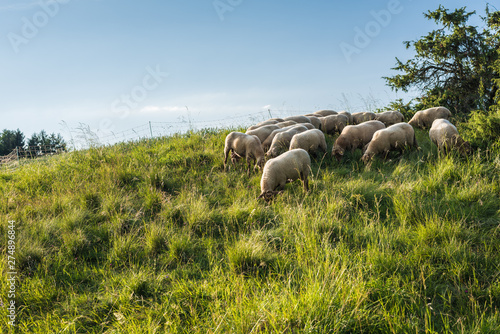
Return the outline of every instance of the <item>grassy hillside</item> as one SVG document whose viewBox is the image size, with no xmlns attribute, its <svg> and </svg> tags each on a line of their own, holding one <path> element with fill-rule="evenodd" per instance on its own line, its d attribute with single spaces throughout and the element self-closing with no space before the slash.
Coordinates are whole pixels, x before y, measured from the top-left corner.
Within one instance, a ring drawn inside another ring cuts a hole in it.
<svg viewBox="0 0 500 334">
<path fill-rule="evenodd" d="M 305 193 L 299 181 L 288 185 L 285 192 L 268 205 L 258 200 L 260 173 L 247 177 L 243 166 L 223 172 L 223 143 L 228 131 L 207 131 L 73 152 L 24 165 L 14 172 L 0 172 L 0 217 L 2 289 L 0 315 L 1 332 L 7 333 L 7 255 L 8 220 L 16 220 L 17 320 L 18 333 L 306 333 L 500 333 L 500 154 L 477 151 L 473 157 L 439 156 L 423 130 L 416 133 L 422 150 L 391 155 L 388 161 L 375 160 L 369 167 L 360 163 L 360 151 L 338 163 L 330 157 L 314 161 L 310 192 Z"/>
</svg>

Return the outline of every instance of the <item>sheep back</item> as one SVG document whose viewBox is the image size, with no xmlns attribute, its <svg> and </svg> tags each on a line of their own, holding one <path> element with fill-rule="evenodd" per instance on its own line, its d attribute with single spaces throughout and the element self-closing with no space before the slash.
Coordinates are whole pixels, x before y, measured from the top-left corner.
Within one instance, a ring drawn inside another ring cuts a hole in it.
<svg viewBox="0 0 500 334">
<path fill-rule="evenodd" d="M 419 128 L 426 129 L 432 126 L 433 121 L 436 119 L 447 119 L 452 116 L 450 110 L 444 107 L 434 107 L 430 108 L 416 112 L 412 118 L 408 123 L 413 126 Z"/>
<path fill-rule="evenodd" d="M 453 149 L 457 150 L 463 155 L 468 155 L 471 150 L 470 144 L 462 139 L 459 134 L 457 129 L 452 123 L 445 119 L 437 119 L 433 121 L 433 122 L 431 127 L 429 131 L 429 136 L 432 142 L 437 146 L 440 151 L 448 152 Z"/>
<path fill-rule="evenodd" d="M 403 122 L 404 118 L 403 114 L 397 111 L 386 111 L 379 113 L 375 113 L 376 117 L 375 119 L 380 121 L 384 123 L 386 127 L 398 123 Z"/>
<path fill-rule="evenodd" d="M 345 115 L 348 119 L 348 123 L 349 125 L 353 124 L 353 118 L 352 114 L 346 111 L 339 111 L 338 114 L 341 115 Z"/>
<path fill-rule="evenodd" d="M 316 154 L 320 152 L 318 151 L 326 152 L 327 147 L 326 144 L 326 140 L 323 132 L 317 129 L 312 129 L 301 133 L 295 134 L 290 142 L 290 150 L 300 148 L 306 151 L 311 154 Z"/>
<path fill-rule="evenodd" d="M 306 127 L 301 124 L 295 124 L 285 127 L 273 130 L 267 137 L 262 144 L 263 149 L 265 150 L 269 149 L 274 138 L 278 133 L 289 130 L 290 129 L 296 127 L 299 129 L 303 129 L 303 131 L 307 131 L 307 127 Z"/>
<path fill-rule="evenodd" d="M 286 121 L 290 121 L 288 120 L 294 121 L 298 123 L 311 123 L 311 122 L 309 118 L 305 116 L 290 116 L 283 119 Z"/>
<path fill-rule="evenodd" d="M 359 113 L 354 113 L 352 114 L 353 120 L 353 124 L 359 124 L 367 121 L 374 120 L 375 120 L 376 116 L 375 113 L 371 112 L 357 112 Z"/>
<path fill-rule="evenodd" d="M 266 156 L 273 158 L 277 156 L 288 149 L 290 145 L 291 140 L 295 134 L 307 131 L 308 130 L 305 126 L 301 125 L 297 125 L 275 135 L 270 146 L 268 152 L 267 150 Z"/>
<path fill-rule="evenodd" d="M 270 120 L 263 121 L 251 126 L 248 129 L 247 127 L 247 131 L 253 130 L 266 125 L 273 125 L 279 123 L 279 121 L 275 119 L 268 119 Z"/>
<path fill-rule="evenodd" d="M 325 116 L 335 115 L 339 114 L 335 111 L 331 110 L 320 110 L 315 112 L 312 114 L 320 115 L 324 117 Z"/>
<path fill-rule="evenodd" d="M 409 146 L 414 147 L 418 147 L 415 136 L 415 133 L 413 127 L 407 123 L 398 123 L 383 129 L 379 130 L 374 133 L 372 139 L 368 144 L 362 159 L 366 164 L 374 155 L 383 154 L 387 155 L 391 150 L 401 150 L 405 147 Z"/>
<path fill-rule="evenodd" d="M 344 128 L 347 124 L 348 120 L 348 117 L 344 115 L 340 115 L 336 114 L 338 115 L 334 115 L 326 116 L 321 118 L 321 129 L 324 133 L 332 135 L 336 133 L 341 133 Z"/>
<path fill-rule="evenodd" d="M 372 139 L 374 133 L 379 130 L 385 128 L 385 124 L 377 120 L 372 120 L 356 125 L 349 125 L 345 127 L 340 135 L 335 142 L 332 151 L 332 155 L 336 157 L 339 161 L 347 150 L 353 151 L 358 148 L 362 148 L 369 143 Z"/>
<path fill-rule="evenodd" d="M 265 140 L 271 133 L 273 131 L 277 129 L 280 129 L 280 127 L 276 125 L 265 125 L 256 129 L 248 131 L 246 131 L 246 134 L 253 135 L 257 136 L 261 142 L 261 143 L 265 141 Z"/>
<path fill-rule="evenodd" d="M 283 190 L 287 182 L 292 182 L 298 179 L 302 180 L 304 184 L 304 189 L 308 191 L 308 183 L 307 179 L 310 171 L 311 162 L 309 154 L 304 149 L 293 149 L 275 158 L 268 160 L 264 167 L 260 183 L 261 191 L 259 198 L 264 198 L 267 200 L 279 192 L 278 190 Z"/>
<path fill-rule="evenodd" d="M 315 116 L 305 116 L 309 118 L 311 123 L 314 127 L 314 128 L 319 129 L 321 128 L 321 123 L 320 118 L 319 118 Z"/>
<path fill-rule="evenodd" d="M 298 124 L 297 122 L 289 120 L 290 121 L 283 121 L 276 124 L 277 126 L 281 128 L 286 127 L 293 125 Z"/>
</svg>

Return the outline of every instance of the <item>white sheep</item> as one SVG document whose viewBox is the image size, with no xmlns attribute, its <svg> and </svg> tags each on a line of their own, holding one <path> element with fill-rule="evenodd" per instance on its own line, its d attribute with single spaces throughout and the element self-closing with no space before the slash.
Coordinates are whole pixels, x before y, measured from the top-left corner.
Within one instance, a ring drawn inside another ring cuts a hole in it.
<svg viewBox="0 0 500 334">
<path fill-rule="evenodd" d="M 267 152 L 266 151 L 266 156 L 270 158 L 274 158 L 283 152 L 288 150 L 292 139 L 295 134 L 307 131 L 308 130 L 305 126 L 301 125 L 297 125 L 291 128 L 290 128 L 283 132 L 281 132 L 275 135 L 269 148 Z"/>
<path fill-rule="evenodd" d="M 321 122 L 321 129 L 324 133 L 328 134 L 333 135 L 336 133 L 341 133 L 344 128 L 347 124 L 348 120 L 348 116 L 342 115 L 336 114 L 338 115 L 333 115 L 327 116 L 320 118 Z"/>
<path fill-rule="evenodd" d="M 432 126 L 433 121 L 436 119 L 447 119 L 452 116 L 450 110 L 444 107 L 435 107 L 427 109 L 416 112 L 412 118 L 408 123 L 409 124 L 415 127 L 420 128 L 426 129 Z"/>
<path fill-rule="evenodd" d="M 302 180 L 305 192 L 309 190 L 308 185 L 308 177 L 311 166 L 311 162 L 309 154 L 304 149 L 293 149 L 275 158 L 268 160 L 264 167 L 264 168 L 260 183 L 261 189 L 261 193 L 257 198 L 264 198 L 267 202 L 275 195 L 284 190 L 286 183 L 294 181 L 298 179 Z"/>
<path fill-rule="evenodd" d="M 375 113 L 376 117 L 375 119 L 384 123 L 386 127 L 398 123 L 403 122 L 404 118 L 403 114 L 398 111 L 383 111 L 385 112 Z"/>
<path fill-rule="evenodd" d="M 279 121 L 277 120 L 270 120 L 272 119 L 264 121 L 251 126 L 247 128 L 247 132 L 248 131 L 254 130 L 263 126 L 269 125 L 273 125 L 279 123 Z"/>
<path fill-rule="evenodd" d="M 362 148 L 371 141 L 374 133 L 379 130 L 385 128 L 385 125 L 381 122 L 376 120 L 372 120 L 356 125 L 349 125 L 345 127 L 340 135 L 336 140 L 333 147 L 332 152 L 332 156 L 336 157 L 337 160 L 340 161 L 346 151 L 350 150 L 352 152 L 358 148 Z"/>
<path fill-rule="evenodd" d="M 276 124 L 277 126 L 281 128 L 290 126 L 291 125 L 299 124 L 297 122 L 289 120 L 290 121 L 283 121 Z"/>
<path fill-rule="evenodd" d="M 310 130 L 312 129 L 316 129 L 314 125 L 310 123 L 299 123 L 302 125 L 306 127 L 306 128 Z"/>
<path fill-rule="evenodd" d="M 330 110 L 320 110 L 313 113 L 314 114 L 319 115 L 324 117 L 325 116 L 336 115 L 337 113 L 336 111 Z"/>
<path fill-rule="evenodd" d="M 298 132 L 302 132 L 308 130 L 308 128 L 302 124 L 307 124 L 305 123 L 301 124 L 298 124 L 292 125 L 278 129 L 272 131 L 266 139 L 262 142 L 262 146 L 265 151 L 268 150 L 271 145 L 274 138 L 277 134 L 294 128 L 299 129 L 301 129 L 301 131 L 297 131 L 298 134 Z"/>
<path fill-rule="evenodd" d="M 312 125 L 317 129 L 321 129 L 321 121 L 319 117 L 315 116 L 305 116 L 309 118 Z"/>
<path fill-rule="evenodd" d="M 272 124 L 274 125 L 265 125 L 260 127 L 256 129 L 246 131 L 246 134 L 252 135 L 256 135 L 259 139 L 261 143 L 265 141 L 265 140 L 270 134 L 273 131 L 280 128 L 279 126 Z"/>
<path fill-rule="evenodd" d="M 305 150 L 309 153 L 314 155 L 318 153 L 318 151 L 326 152 L 327 148 L 325 136 L 321 130 L 316 129 L 313 129 L 300 133 L 294 135 L 290 143 L 290 150 L 301 148 Z"/>
<path fill-rule="evenodd" d="M 375 120 L 376 116 L 375 113 L 371 112 L 358 112 L 352 114 L 353 120 L 353 124 L 358 124 L 371 120 Z"/>
<path fill-rule="evenodd" d="M 383 129 L 379 130 L 374 133 L 372 139 L 368 144 L 361 160 L 366 163 L 378 154 L 383 154 L 385 158 L 391 150 L 401 150 L 408 146 L 416 148 L 418 147 L 413 127 L 407 123 L 398 123 Z"/>
<path fill-rule="evenodd" d="M 471 153 L 471 148 L 469 143 L 461 138 L 456 127 L 452 123 L 445 119 L 435 119 L 429 131 L 429 136 L 432 142 L 437 146 L 440 151 L 444 152 L 448 152 L 453 149 L 458 150 L 462 155 L 466 156 Z"/>
<path fill-rule="evenodd" d="M 343 115 L 345 115 L 348 119 L 348 124 L 353 124 L 353 118 L 352 114 L 346 111 L 339 111 L 338 114 Z"/>
<path fill-rule="evenodd" d="M 255 167 L 262 168 L 265 163 L 265 155 L 258 137 L 239 132 L 232 132 L 226 136 L 224 152 L 225 159 L 224 160 L 224 170 L 226 170 L 226 165 L 229 152 L 232 152 L 231 160 L 233 164 L 240 158 L 245 157 L 248 165 L 248 174 L 250 174 L 250 168 L 252 159 L 256 163 Z"/>
<path fill-rule="evenodd" d="M 310 119 L 308 117 L 304 116 L 289 116 L 284 118 L 284 121 L 294 121 L 298 123 L 311 123 Z"/>
</svg>

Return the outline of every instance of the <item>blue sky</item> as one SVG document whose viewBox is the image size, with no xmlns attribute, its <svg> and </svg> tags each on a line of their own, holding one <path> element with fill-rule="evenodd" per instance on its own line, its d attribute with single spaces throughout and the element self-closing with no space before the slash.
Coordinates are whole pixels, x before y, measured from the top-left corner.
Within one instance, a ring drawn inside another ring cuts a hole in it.
<svg viewBox="0 0 500 334">
<path fill-rule="evenodd" d="M 69 130 L 84 124 L 101 137 L 139 126 L 151 121 L 182 130 L 185 121 L 190 120 L 198 127 L 212 124 L 199 122 L 217 120 L 217 125 L 244 123 L 265 118 L 269 108 L 273 116 L 307 113 L 319 109 L 348 109 L 353 112 L 383 106 L 397 97 L 410 98 L 419 92 L 407 94 L 392 92 L 381 77 L 393 74 L 390 69 L 395 63 L 395 57 L 408 60 L 413 54 L 404 48 L 402 41 L 417 39 L 436 27 L 434 23 L 425 19 L 421 13 L 438 7 L 439 3 L 430 0 L 346 1 L 182 0 L 152 0 L 140 1 L 96 0 L 0 1 L 0 111 L 4 116 L 1 128 L 20 129 L 28 136 L 43 129 L 49 132 L 59 132 L 69 139 Z M 450 1 L 440 2 L 447 8 L 467 7 L 483 15 L 486 2 Z"/>
</svg>

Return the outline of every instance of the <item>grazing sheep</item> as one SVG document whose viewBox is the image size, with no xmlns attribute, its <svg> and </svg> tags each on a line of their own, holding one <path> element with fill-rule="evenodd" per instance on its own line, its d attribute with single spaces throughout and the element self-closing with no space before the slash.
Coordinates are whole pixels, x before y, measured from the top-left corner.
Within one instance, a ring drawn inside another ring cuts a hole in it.
<svg viewBox="0 0 500 334">
<path fill-rule="evenodd" d="M 471 153 L 471 147 L 469 143 L 465 141 L 459 136 L 457 128 L 450 122 L 445 119 L 437 119 L 433 121 L 433 122 L 431 127 L 429 131 L 429 136 L 432 142 L 437 146 L 440 151 L 444 152 L 448 152 L 453 149 L 458 150 L 462 155 L 466 156 Z"/>
<path fill-rule="evenodd" d="M 286 121 L 294 121 L 298 123 L 311 123 L 310 119 L 308 117 L 304 116 L 290 116 L 283 119 Z"/>
<path fill-rule="evenodd" d="M 298 124 L 297 122 L 293 121 L 289 120 L 291 121 L 283 121 L 276 124 L 277 126 L 281 128 L 286 127 L 293 125 Z"/>
<path fill-rule="evenodd" d="M 312 116 L 312 117 L 316 117 L 319 118 L 324 117 L 323 115 L 319 114 L 309 113 L 311 114 L 305 114 L 304 116 L 308 117 L 308 118 Z"/>
<path fill-rule="evenodd" d="M 319 118 L 315 116 L 305 116 L 309 118 L 312 125 L 317 129 L 321 129 L 321 122 L 320 118 Z"/>
<path fill-rule="evenodd" d="M 385 125 L 381 122 L 376 120 L 372 120 L 356 125 L 349 125 L 345 127 L 340 135 L 336 140 L 333 147 L 332 152 L 332 156 L 336 157 L 337 161 L 340 161 L 347 150 L 354 151 L 358 148 L 362 148 L 371 141 L 374 133 L 379 130 L 385 128 Z"/>
<path fill-rule="evenodd" d="M 326 116 L 321 118 L 321 129 L 324 133 L 328 134 L 333 135 L 336 133 L 341 133 L 344 128 L 347 124 L 348 120 L 348 117 L 344 115 L 329 115 L 331 116 Z"/>
<path fill-rule="evenodd" d="M 323 117 L 326 116 L 335 115 L 339 114 L 335 111 L 331 110 L 320 110 L 315 112 L 312 114 L 323 116 Z"/>
<path fill-rule="evenodd" d="M 294 135 L 308 130 L 304 125 L 298 125 L 284 131 L 276 134 L 273 139 L 269 149 L 266 154 L 266 157 L 273 158 L 286 151 L 289 149 L 290 143 Z"/>
<path fill-rule="evenodd" d="M 272 131 L 266 139 L 262 142 L 262 146 L 265 151 L 268 150 L 272 143 L 273 139 L 278 133 L 283 132 L 296 127 L 300 129 L 303 129 L 305 132 L 308 128 L 301 124 L 294 124 L 296 125 L 292 125 L 278 129 Z"/>
<path fill-rule="evenodd" d="M 403 122 L 404 118 L 403 114 L 397 111 L 386 111 L 379 113 L 375 114 L 376 118 L 375 119 L 380 121 L 384 123 L 386 127 L 398 123 Z"/>
<path fill-rule="evenodd" d="M 318 151 L 326 152 L 327 148 L 325 136 L 321 130 L 316 129 L 313 129 L 300 133 L 294 135 L 290 143 L 290 150 L 294 149 L 301 148 L 305 150 L 311 154 L 317 154 Z"/>
<path fill-rule="evenodd" d="M 310 123 L 301 123 L 301 125 L 302 125 L 309 129 L 316 129 L 314 125 Z"/>
<path fill-rule="evenodd" d="M 364 154 L 362 157 L 362 161 L 366 163 L 378 154 L 383 154 L 385 158 L 391 150 L 401 150 L 405 147 L 410 146 L 416 148 L 418 147 L 415 136 L 415 133 L 413 127 L 407 123 L 398 123 L 383 129 L 379 130 L 374 133 L 372 139 L 367 146 Z"/>
<path fill-rule="evenodd" d="M 431 127 L 434 120 L 437 119 L 448 119 L 451 115 L 451 111 L 444 107 L 435 107 L 427 109 L 416 112 L 412 118 L 408 123 L 409 124 L 415 127 L 425 129 Z"/>
<path fill-rule="evenodd" d="M 371 112 L 360 112 L 352 114 L 353 120 L 353 124 L 359 124 L 367 121 L 374 120 L 375 120 L 376 116 L 375 113 Z"/>
<path fill-rule="evenodd" d="M 246 131 L 246 134 L 252 135 L 256 135 L 259 139 L 262 142 L 260 143 L 264 142 L 271 132 L 275 130 L 280 128 L 279 126 L 272 124 L 274 125 L 265 125 L 256 129 Z"/>
<path fill-rule="evenodd" d="M 260 122 L 247 128 L 247 131 L 250 131 L 259 128 L 263 126 L 269 125 L 273 125 L 279 123 L 279 121 L 275 120 L 265 120 L 267 121 Z"/>
<path fill-rule="evenodd" d="M 261 193 L 257 198 L 263 198 L 267 201 L 284 189 L 286 183 L 294 181 L 298 179 L 302 180 L 303 184 L 304 190 L 308 192 L 308 178 L 311 162 L 309 154 L 304 149 L 293 149 L 275 158 L 268 160 L 264 168 L 260 184 L 261 188 Z"/>
<path fill-rule="evenodd" d="M 353 118 L 352 114 L 346 111 L 339 111 L 338 114 L 343 115 L 345 115 L 348 119 L 348 124 L 353 124 Z"/>
<path fill-rule="evenodd" d="M 257 168 L 262 168 L 265 163 L 265 155 L 258 137 L 238 132 L 232 132 L 226 136 L 224 152 L 225 157 L 224 162 L 224 170 L 226 170 L 226 165 L 229 152 L 232 152 L 231 156 L 231 160 L 233 164 L 241 158 L 245 156 L 248 166 L 248 175 L 250 172 L 251 160 L 254 160 Z"/>
</svg>

